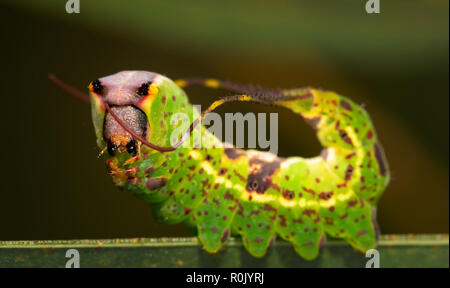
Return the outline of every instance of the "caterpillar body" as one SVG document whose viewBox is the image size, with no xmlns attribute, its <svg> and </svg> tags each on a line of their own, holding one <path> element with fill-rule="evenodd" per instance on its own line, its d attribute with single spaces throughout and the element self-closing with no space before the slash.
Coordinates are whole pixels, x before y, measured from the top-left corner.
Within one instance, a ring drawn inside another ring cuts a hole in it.
<svg viewBox="0 0 450 288">
<path fill-rule="evenodd" d="M 376 205 L 390 178 L 388 164 L 367 111 L 349 99 L 332 92 L 309 88 L 301 89 L 268 91 L 257 88 L 250 88 L 210 79 L 190 79 L 174 81 L 157 73 L 141 71 L 124 71 L 94 81 L 89 85 L 92 116 L 99 148 L 108 150 L 107 169 L 116 185 L 151 203 L 155 216 L 168 224 L 183 222 L 198 230 L 198 238 L 207 252 L 215 253 L 225 246 L 229 235 L 241 235 L 244 247 L 255 257 L 263 257 L 277 236 L 291 243 L 300 256 L 309 260 L 316 258 L 326 235 L 344 239 L 357 250 L 364 252 L 375 246 L 378 232 L 376 221 Z M 280 158 L 267 152 L 226 147 L 201 124 L 202 116 L 227 101 L 253 101 L 285 107 L 300 115 L 313 126 L 324 149 L 319 156 L 307 159 L 299 157 Z M 196 113 L 182 88 L 190 85 L 201 85 L 213 88 L 220 88 L 239 93 L 215 102 L 204 114 Z M 202 143 L 193 143 L 192 149 L 181 145 L 170 146 L 172 131 L 182 124 L 171 122 L 172 116 L 179 112 L 188 114 L 194 121 L 178 143 L 191 140 L 194 125 L 199 124 Z"/>
</svg>

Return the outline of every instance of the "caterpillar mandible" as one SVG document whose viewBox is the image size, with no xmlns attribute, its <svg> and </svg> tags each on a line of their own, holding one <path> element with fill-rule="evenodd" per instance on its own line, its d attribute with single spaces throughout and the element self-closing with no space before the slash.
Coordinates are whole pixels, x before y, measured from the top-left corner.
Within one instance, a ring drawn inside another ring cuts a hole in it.
<svg viewBox="0 0 450 288">
<path fill-rule="evenodd" d="M 326 235 L 344 239 L 357 250 L 363 252 L 375 246 L 378 233 L 376 218 L 376 204 L 389 182 L 390 175 L 387 161 L 368 113 L 352 101 L 333 92 L 314 89 L 268 90 L 247 87 L 217 80 L 194 78 L 174 81 L 157 73 L 142 71 L 124 71 L 90 82 L 88 96 L 68 86 L 53 76 L 50 77 L 58 86 L 77 97 L 90 103 L 98 147 L 103 151 L 107 150 L 107 169 L 115 185 L 150 203 L 155 215 L 166 223 L 184 223 L 198 230 L 198 238 L 207 252 L 215 253 L 225 246 L 230 235 L 241 235 L 244 246 L 255 258 L 264 256 L 277 235 L 290 242 L 301 257 L 310 260 L 316 258 Z M 299 157 L 280 158 L 267 152 L 226 147 L 200 123 L 203 117 L 220 105 L 232 101 L 251 101 L 284 107 L 297 113 L 313 126 L 323 149 L 321 155 L 307 159 Z M 215 102 L 201 114 L 193 109 L 183 88 L 190 85 L 201 85 L 211 88 L 219 88 L 238 93 Z M 175 146 L 169 136 L 177 126 L 170 122 L 170 116 L 179 112 L 186 113 L 194 120 Z M 192 148 L 182 147 L 182 143 L 188 140 L 197 124 L 201 128 L 202 146 L 195 142 Z"/>
</svg>

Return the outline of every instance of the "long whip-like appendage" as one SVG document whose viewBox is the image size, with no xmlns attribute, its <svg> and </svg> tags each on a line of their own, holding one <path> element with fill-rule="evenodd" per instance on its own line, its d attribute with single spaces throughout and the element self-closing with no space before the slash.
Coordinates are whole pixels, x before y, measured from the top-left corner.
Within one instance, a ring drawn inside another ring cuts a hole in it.
<svg viewBox="0 0 450 288">
<path fill-rule="evenodd" d="M 194 129 L 202 120 L 205 116 L 220 106 L 225 103 L 237 101 L 240 102 L 256 102 L 270 104 L 270 102 L 266 99 L 248 95 L 246 94 L 242 94 L 238 95 L 234 95 L 228 96 L 214 102 L 205 110 L 201 114 L 201 116 L 192 122 L 187 130 L 182 137 L 174 146 L 162 147 L 151 143 L 131 130 L 112 110 L 108 103 L 102 102 L 108 112 L 124 130 L 130 134 L 134 138 L 150 148 L 160 152 L 168 152 L 173 151 L 180 147 L 191 135 Z M 49 78 L 54 84 L 67 93 L 86 103 L 90 103 L 89 96 L 70 86 L 62 81 L 52 74 L 50 74 Z"/>
</svg>

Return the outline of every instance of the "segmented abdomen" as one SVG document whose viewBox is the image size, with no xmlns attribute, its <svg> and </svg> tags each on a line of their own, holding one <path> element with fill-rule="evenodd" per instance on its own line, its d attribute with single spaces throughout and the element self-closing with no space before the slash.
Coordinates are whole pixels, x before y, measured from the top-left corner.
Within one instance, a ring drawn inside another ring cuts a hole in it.
<svg viewBox="0 0 450 288">
<path fill-rule="evenodd" d="M 120 183 L 138 196 L 153 203 L 154 212 L 162 219 L 169 223 L 185 222 L 198 228 L 199 238 L 207 251 L 216 252 L 222 248 L 231 233 L 240 234 L 247 249 L 253 256 L 262 257 L 277 235 L 292 243 L 297 253 L 307 259 L 315 258 L 325 235 L 345 239 L 358 250 L 364 251 L 373 247 L 376 241 L 375 204 L 389 181 L 389 171 L 381 146 L 377 141 L 375 131 L 366 112 L 351 101 L 334 93 L 309 89 L 286 91 L 282 97 L 272 99 L 274 104 L 286 107 L 303 116 L 316 129 L 320 141 L 325 148 L 320 156 L 309 159 L 297 157 L 282 159 L 270 153 L 255 151 L 245 151 L 233 148 L 181 148 L 169 153 L 145 155 L 143 159 L 129 165 Z M 204 129 L 205 141 L 218 146 L 219 142 Z"/>
</svg>

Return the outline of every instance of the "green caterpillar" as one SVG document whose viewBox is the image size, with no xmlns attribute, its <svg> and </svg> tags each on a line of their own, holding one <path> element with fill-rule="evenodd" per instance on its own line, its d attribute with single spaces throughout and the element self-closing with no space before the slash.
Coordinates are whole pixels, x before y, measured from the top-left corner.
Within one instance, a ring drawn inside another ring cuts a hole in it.
<svg viewBox="0 0 450 288">
<path fill-rule="evenodd" d="M 277 235 L 290 242 L 301 257 L 310 260 L 317 256 L 326 235 L 344 239 L 357 250 L 363 252 L 375 247 L 378 229 L 375 218 L 376 204 L 389 182 L 390 175 L 386 159 L 368 114 L 364 109 L 350 100 L 333 92 L 310 89 L 277 90 L 273 91 L 245 87 L 212 79 L 190 79 L 174 81 L 156 73 L 141 71 L 124 71 L 94 81 L 89 85 L 92 116 L 98 145 L 103 151 L 108 150 L 107 169 L 115 184 L 151 204 L 156 217 L 167 223 L 183 222 L 197 230 L 199 239 L 206 251 L 215 253 L 225 246 L 230 234 L 240 235 L 248 252 L 256 257 L 264 256 Z M 270 153 L 251 150 L 246 151 L 231 147 L 226 147 L 200 123 L 203 117 L 218 106 L 229 101 L 252 101 L 285 107 L 299 114 L 313 126 L 324 149 L 320 156 L 307 159 L 299 157 L 280 158 Z M 189 85 L 201 85 L 213 88 L 220 88 L 239 93 L 215 102 L 201 115 L 194 110 L 182 88 Z M 170 135 L 181 123 L 170 119 L 177 113 L 186 113 L 193 121 L 188 130 L 181 138 L 171 139 Z M 202 143 L 193 143 L 193 148 L 181 147 L 183 142 L 190 141 L 197 123 L 200 130 Z M 81 98 L 80 94 L 53 77 L 56 84 Z"/>
</svg>

